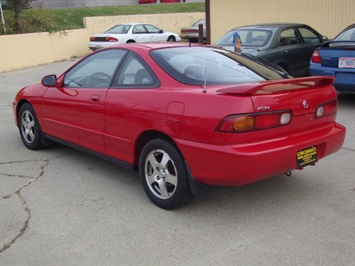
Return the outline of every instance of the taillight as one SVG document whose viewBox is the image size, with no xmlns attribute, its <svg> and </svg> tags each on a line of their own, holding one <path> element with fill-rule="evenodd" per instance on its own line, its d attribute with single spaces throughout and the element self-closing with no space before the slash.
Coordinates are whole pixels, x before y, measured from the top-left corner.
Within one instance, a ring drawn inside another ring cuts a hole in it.
<svg viewBox="0 0 355 266">
<path fill-rule="evenodd" d="M 116 42 L 119 40 L 117 38 L 111 37 L 106 37 L 106 41 L 112 42 Z"/>
<path fill-rule="evenodd" d="M 90 41 L 95 41 L 96 38 L 94 37 L 90 37 Z"/>
<path fill-rule="evenodd" d="M 216 130 L 220 132 L 233 133 L 238 133 L 245 132 L 262 130 L 272 128 L 279 127 L 287 125 L 291 122 L 291 111 L 279 111 L 281 112 L 259 113 L 248 114 L 238 115 L 231 115 L 224 118 L 219 124 Z"/>
<path fill-rule="evenodd" d="M 311 60 L 313 63 L 321 63 L 321 58 L 320 54 L 318 50 L 317 50 L 315 51 L 314 51 L 312 55 Z"/>
<path fill-rule="evenodd" d="M 337 100 L 333 100 L 335 101 L 328 102 L 324 104 L 318 106 L 316 110 L 315 117 L 318 118 L 319 118 L 331 115 L 336 113 L 337 111 L 338 102 Z"/>
<path fill-rule="evenodd" d="M 192 29 L 188 29 L 186 30 L 181 30 L 181 33 L 197 33 L 200 31 Z"/>
</svg>

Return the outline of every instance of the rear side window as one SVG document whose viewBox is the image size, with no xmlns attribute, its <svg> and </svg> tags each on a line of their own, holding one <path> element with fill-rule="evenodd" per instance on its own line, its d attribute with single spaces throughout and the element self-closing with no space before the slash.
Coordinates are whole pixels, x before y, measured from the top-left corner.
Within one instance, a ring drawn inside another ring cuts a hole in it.
<svg viewBox="0 0 355 266">
<path fill-rule="evenodd" d="M 159 86 L 159 81 L 156 77 L 153 72 L 143 60 L 137 55 L 133 53 L 129 53 L 122 64 L 118 70 L 113 82 L 112 87 L 115 88 L 153 88 Z"/>
</svg>

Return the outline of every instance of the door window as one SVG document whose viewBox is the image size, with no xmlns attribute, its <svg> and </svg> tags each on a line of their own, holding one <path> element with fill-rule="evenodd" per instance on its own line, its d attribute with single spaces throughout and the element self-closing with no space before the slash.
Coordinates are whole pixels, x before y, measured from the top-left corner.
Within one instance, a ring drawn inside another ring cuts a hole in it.
<svg viewBox="0 0 355 266">
<path fill-rule="evenodd" d="M 311 30 L 307 28 L 302 27 L 298 29 L 305 43 L 321 43 L 321 41 L 317 35 L 317 34 L 312 31 Z"/>
<path fill-rule="evenodd" d="M 279 42 L 279 46 L 284 46 L 297 44 L 298 42 L 296 34 L 293 28 L 289 29 L 287 29 L 281 32 Z"/>
<path fill-rule="evenodd" d="M 140 24 L 141 25 L 135 25 L 133 29 L 133 33 L 136 34 L 142 34 L 147 33 L 146 31 L 146 27 L 145 29 L 144 25 Z"/>
<path fill-rule="evenodd" d="M 82 87 L 89 88 L 108 88 L 110 85 L 113 76 L 119 64 L 127 52 L 124 50 L 115 49 L 111 49 L 100 52 L 96 52 L 91 56 L 85 59 L 69 71 L 64 78 L 63 87 L 73 87 L 78 88 Z"/>
<path fill-rule="evenodd" d="M 145 25 L 148 30 L 149 33 L 160 33 L 160 29 L 152 25 L 146 24 L 148 25 Z"/>
</svg>

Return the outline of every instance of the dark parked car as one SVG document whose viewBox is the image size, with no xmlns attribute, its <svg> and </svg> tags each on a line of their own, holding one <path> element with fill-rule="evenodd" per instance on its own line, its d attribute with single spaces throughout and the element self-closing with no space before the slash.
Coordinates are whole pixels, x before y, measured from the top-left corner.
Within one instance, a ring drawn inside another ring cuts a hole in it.
<svg viewBox="0 0 355 266">
<path fill-rule="evenodd" d="M 295 23 L 270 23 L 268 24 L 264 24 L 245 26 L 236 28 L 230 31 L 217 41 L 214 45 L 223 47 L 234 50 L 234 45 L 233 38 L 236 32 L 240 36 L 241 44 L 241 53 L 248 54 L 271 61 L 273 63 L 281 67 L 291 75 L 296 77 L 309 75 L 309 64 L 313 51 L 328 39 L 319 33 L 308 25 Z"/>
<path fill-rule="evenodd" d="M 40 84 L 27 86 L 18 93 L 13 103 L 15 119 L 23 143 L 27 148 L 35 150 L 47 144 L 49 140 L 59 142 L 138 171 L 146 194 L 157 206 L 167 209 L 175 208 L 187 203 L 194 195 L 198 195 L 208 185 L 240 185 L 256 182 L 311 165 L 340 149 L 344 141 L 346 129 L 335 121 L 337 110 L 337 94 L 332 84 L 334 77 L 316 77 L 288 78 L 248 57 L 221 48 L 185 43 L 155 43 L 133 44 L 129 43 L 103 48 L 82 59 L 58 77 L 54 75 L 45 76 Z"/>
<path fill-rule="evenodd" d="M 345 29 L 335 37 L 333 41 L 324 43 L 314 51 L 310 64 L 310 74 L 318 76 L 332 76 L 336 77 L 334 84 L 335 87 L 338 91 L 355 92 L 355 24 L 352 24 Z"/>
</svg>

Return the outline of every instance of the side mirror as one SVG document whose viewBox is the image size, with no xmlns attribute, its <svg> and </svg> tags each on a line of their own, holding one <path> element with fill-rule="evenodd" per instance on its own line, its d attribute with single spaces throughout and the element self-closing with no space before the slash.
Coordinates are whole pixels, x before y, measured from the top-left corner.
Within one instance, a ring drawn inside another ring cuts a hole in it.
<svg viewBox="0 0 355 266">
<path fill-rule="evenodd" d="M 57 76 L 55 75 L 48 75 L 44 77 L 43 77 L 41 81 L 42 85 L 44 86 L 51 87 L 55 87 L 56 85 L 57 80 Z"/>
<path fill-rule="evenodd" d="M 322 40 L 323 42 L 328 40 L 329 39 L 325 36 L 322 36 Z"/>
<path fill-rule="evenodd" d="M 163 29 L 160 29 L 159 33 L 164 33 Z"/>
</svg>

